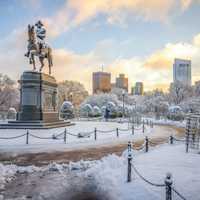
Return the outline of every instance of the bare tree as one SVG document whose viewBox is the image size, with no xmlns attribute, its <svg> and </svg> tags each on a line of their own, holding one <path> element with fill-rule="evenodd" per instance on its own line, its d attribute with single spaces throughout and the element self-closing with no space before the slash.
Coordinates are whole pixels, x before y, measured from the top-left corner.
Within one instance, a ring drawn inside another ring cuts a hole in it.
<svg viewBox="0 0 200 200">
<path fill-rule="evenodd" d="M 76 81 L 66 81 L 68 80 L 61 82 L 58 85 L 58 102 L 59 108 L 62 105 L 63 101 L 67 100 L 71 102 L 72 102 L 75 107 L 79 106 L 85 99 L 88 95 L 88 93 L 82 84 Z"/>
<path fill-rule="evenodd" d="M 16 83 L 6 75 L 0 74 L 0 110 L 3 111 L 7 111 L 10 107 L 14 107 L 17 108 L 19 103 L 19 92 L 17 88 L 16 87 Z"/>
<path fill-rule="evenodd" d="M 191 86 L 188 86 L 183 84 L 179 82 L 175 82 L 177 83 L 172 83 L 170 86 L 169 97 L 172 102 L 172 103 L 176 104 L 176 105 L 180 103 L 185 99 L 191 97 L 193 94 L 193 90 Z"/>
</svg>

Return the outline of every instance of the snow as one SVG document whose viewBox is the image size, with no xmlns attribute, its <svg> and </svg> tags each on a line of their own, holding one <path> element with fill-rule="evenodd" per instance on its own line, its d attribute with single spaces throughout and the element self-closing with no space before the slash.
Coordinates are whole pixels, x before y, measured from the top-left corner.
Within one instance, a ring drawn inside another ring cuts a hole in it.
<svg viewBox="0 0 200 200">
<path fill-rule="evenodd" d="M 186 120 L 182 121 L 176 121 L 165 119 L 157 119 L 145 117 L 142 119 L 146 120 L 150 120 L 156 125 L 166 125 L 178 127 L 183 128 L 187 127 L 186 126 Z"/>
<path fill-rule="evenodd" d="M 172 134 L 175 134 L 175 130 L 173 128 L 160 126 L 155 126 L 152 128 L 146 125 L 145 132 L 146 133 L 142 133 L 142 127 L 135 127 L 134 136 L 132 133 L 131 128 L 127 131 L 119 131 L 119 138 L 117 138 L 116 133 L 116 128 L 122 129 L 124 130 L 130 128 L 131 125 L 127 123 L 107 122 L 80 121 L 75 121 L 75 125 L 67 127 L 67 132 L 77 135 L 80 133 L 90 132 L 92 133 L 90 137 L 80 138 L 73 136 L 67 134 L 66 143 L 64 145 L 63 136 L 58 140 L 48 139 L 40 139 L 29 136 L 29 143 L 30 144 L 26 145 L 26 136 L 21 137 L 16 139 L 10 139 L 8 140 L 0 139 L 0 152 L 10 153 L 14 154 L 27 153 L 45 152 L 56 151 L 65 151 L 74 149 L 78 149 L 108 145 L 121 144 L 119 143 L 127 142 L 130 140 L 138 140 L 143 139 L 146 135 L 152 138 L 157 137 L 164 136 L 168 136 Z M 58 129 L 40 130 L 29 130 L 29 133 L 36 136 L 45 137 L 52 137 L 52 135 L 56 135 L 63 132 L 65 128 L 56 128 Z M 20 135 L 26 133 L 26 130 L 6 130 L 0 129 L 0 137 L 11 137 Z M 113 130 L 112 132 L 108 133 L 104 133 L 97 131 L 97 139 L 95 142 L 94 135 L 94 131 L 95 127 L 98 130 L 108 131 Z"/>
<path fill-rule="evenodd" d="M 34 166 L 30 166 L 24 167 L 13 165 L 4 165 L 0 163 L 0 190 L 4 189 L 4 187 L 6 183 L 11 181 L 13 180 L 15 175 L 18 173 L 31 173 L 36 172 L 42 170 L 38 167 Z"/>
<path fill-rule="evenodd" d="M 105 195 L 111 200 L 141 200 L 145 199 L 152 200 L 156 200 L 165 199 L 165 187 L 158 187 L 152 186 L 145 182 L 132 171 L 132 182 L 128 183 L 126 182 L 127 174 L 127 157 L 113 155 L 109 155 L 97 161 L 81 161 L 76 163 L 72 163 L 68 165 L 60 164 L 55 163 L 42 168 L 37 168 L 36 171 L 34 166 L 24 167 L 23 170 L 32 173 L 35 169 L 36 173 L 40 170 L 59 171 L 56 178 L 53 179 L 53 184 L 54 188 L 53 191 L 49 190 L 52 183 L 48 180 L 43 186 L 42 191 L 43 192 L 48 190 L 48 196 L 58 196 L 65 191 L 68 184 L 63 184 L 69 181 L 73 183 L 72 177 L 66 175 L 72 171 L 76 174 L 74 177 L 80 177 L 92 180 L 96 189 L 96 193 Z M 152 149 L 147 153 L 141 153 L 133 152 L 133 158 L 132 162 L 139 172 L 146 178 L 152 182 L 160 184 L 163 184 L 165 177 L 168 172 L 171 172 L 173 176 L 173 187 L 181 193 L 187 199 L 194 200 L 199 198 L 200 178 L 200 155 L 194 152 L 185 153 L 185 146 L 181 144 L 172 145 L 166 144 L 165 145 L 161 145 Z M 12 178 L 20 167 L 7 165 L 0 165 L 1 178 L 0 182 L 3 186 L 6 182 L 2 179 L 8 180 Z M 173 194 L 173 200 L 181 199 L 176 194 Z M 80 183 L 78 181 L 74 187 L 79 187 Z M 38 187 L 36 192 L 40 193 L 40 187 Z M 64 174 L 61 176 L 58 174 Z"/>
<path fill-rule="evenodd" d="M 195 199 L 199 196 L 200 180 L 200 158 L 199 154 L 194 153 L 190 153 L 186 154 L 184 145 L 176 145 L 172 146 L 168 145 L 164 145 L 155 148 L 148 153 L 143 153 L 139 154 L 135 153 L 133 157 L 133 161 L 134 165 L 143 176 L 149 180 L 155 183 L 163 184 L 165 177 L 168 172 L 171 172 L 173 176 L 173 186 L 182 194 L 188 199 Z M 146 183 L 137 176 L 133 170 L 132 173 L 132 177 L 133 179 L 131 183 L 126 183 L 127 171 L 127 157 L 119 157 L 115 155 L 110 155 L 98 161 L 90 168 L 85 172 L 87 176 L 95 177 L 96 183 L 101 191 L 110 195 L 111 199 L 120 200 L 148 199 L 149 200 L 164 199 L 165 195 L 165 188 L 154 187 Z M 172 199 L 179 199 L 176 195 L 172 195 L 175 197 Z"/>
</svg>

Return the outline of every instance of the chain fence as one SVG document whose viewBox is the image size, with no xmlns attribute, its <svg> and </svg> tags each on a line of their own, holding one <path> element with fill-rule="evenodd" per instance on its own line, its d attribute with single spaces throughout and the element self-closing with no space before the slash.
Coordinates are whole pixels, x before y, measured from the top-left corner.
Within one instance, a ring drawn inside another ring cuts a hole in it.
<svg viewBox="0 0 200 200">
<path fill-rule="evenodd" d="M 138 177 L 146 183 L 154 187 L 158 187 L 165 188 L 166 192 L 166 196 L 165 199 L 168 200 L 172 200 L 172 192 L 174 192 L 179 198 L 183 200 L 187 200 L 185 196 L 178 191 L 172 186 L 173 184 L 172 176 L 171 173 L 167 173 L 166 177 L 163 183 L 157 183 L 153 182 L 142 175 L 136 167 L 132 161 L 132 155 L 131 150 L 135 150 L 135 148 L 132 148 L 131 143 L 132 142 L 128 142 L 128 147 L 127 149 L 128 153 L 127 160 L 128 158 L 127 177 L 127 182 L 131 182 L 132 178 L 132 170 L 130 169 L 134 169 L 133 170 Z M 145 141 L 148 142 L 149 142 L 146 137 Z M 143 148 L 143 145 L 142 146 Z"/>
</svg>

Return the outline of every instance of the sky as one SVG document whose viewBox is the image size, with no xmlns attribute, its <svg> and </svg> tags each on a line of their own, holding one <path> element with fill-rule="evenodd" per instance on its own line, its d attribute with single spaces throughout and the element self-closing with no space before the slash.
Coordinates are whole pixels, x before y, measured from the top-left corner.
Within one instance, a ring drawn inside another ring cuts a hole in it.
<svg viewBox="0 0 200 200">
<path fill-rule="evenodd" d="M 111 72 L 112 76 L 112 82 L 114 82 L 119 73 L 124 73 L 129 79 L 129 89 L 137 81 L 143 81 L 145 91 L 157 88 L 167 89 L 172 81 L 172 69 L 174 58 L 192 59 L 192 79 L 193 83 L 200 79 L 200 0 L 124 0 L 15 0 L 1 0 L 0 5 L 0 73 L 7 74 L 13 79 L 18 80 L 23 71 L 33 69 L 24 55 L 27 48 L 27 24 L 35 24 L 39 19 L 43 22 L 47 30 L 47 37 L 46 42 L 53 50 L 53 74 L 58 81 L 67 80 L 74 80 L 83 83 L 86 89 L 91 93 L 92 87 L 92 72 L 101 70 L 103 65 L 104 71 Z"/>
</svg>

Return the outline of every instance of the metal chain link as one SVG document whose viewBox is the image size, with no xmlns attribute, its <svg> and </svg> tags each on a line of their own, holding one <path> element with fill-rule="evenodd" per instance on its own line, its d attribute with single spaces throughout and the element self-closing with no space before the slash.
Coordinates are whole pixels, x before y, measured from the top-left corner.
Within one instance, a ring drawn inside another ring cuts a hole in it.
<svg viewBox="0 0 200 200">
<path fill-rule="evenodd" d="M 63 135 L 65 132 L 62 132 L 56 135 L 52 135 L 57 138 Z"/>
<path fill-rule="evenodd" d="M 145 146 L 144 144 L 138 148 L 134 147 L 131 149 L 139 151 L 143 149 Z"/>
<path fill-rule="evenodd" d="M 95 131 L 102 133 L 111 133 L 116 131 L 116 129 L 105 131 L 96 129 L 98 130 Z"/>
<path fill-rule="evenodd" d="M 78 134 L 73 134 L 67 131 L 66 133 L 69 135 L 73 136 L 78 137 Z"/>
<path fill-rule="evenodd" d="M 173 186 L 172 189 L 181 199 L 186 200 L 187 200 L 184 196 L 177 191 Z"/>
<path fill-rule="evenodd" d="M 176 141 L 185 142 L 187 141 L 185 139 L 181 140 L 183 139 L 179 139 L 174 137 L 172 138 Z"/>
<path fill-rule="evenodd" d="M 22 137 L 26 135 L 26 133 L 18 136 L 10 137 L 0 137 L 0 139 L 14 139 Z"/>
<path fill-rule="evenodd" d="M 149 184 L 153 186 L 160 187 L 165 187 L 165 184 L 160 184 L 154 183 L 148 180 L 142 176 L 133 164 L 132 162 L 132 167 L 138 176 L 144 181 Z"/>
<path fill-rule="evenodd" d="M 133 128 L 123 129 L 118 128 L 119 131 L 128 131 L 132 129 Z"/>
<path fill-rule="evenodd" d="M 42 139 L 53 139 L 53 137 L 41 137 L 34 135 L 30 133 L 29 134 L 29 135 L 35 138 Z"/>
</svg>

